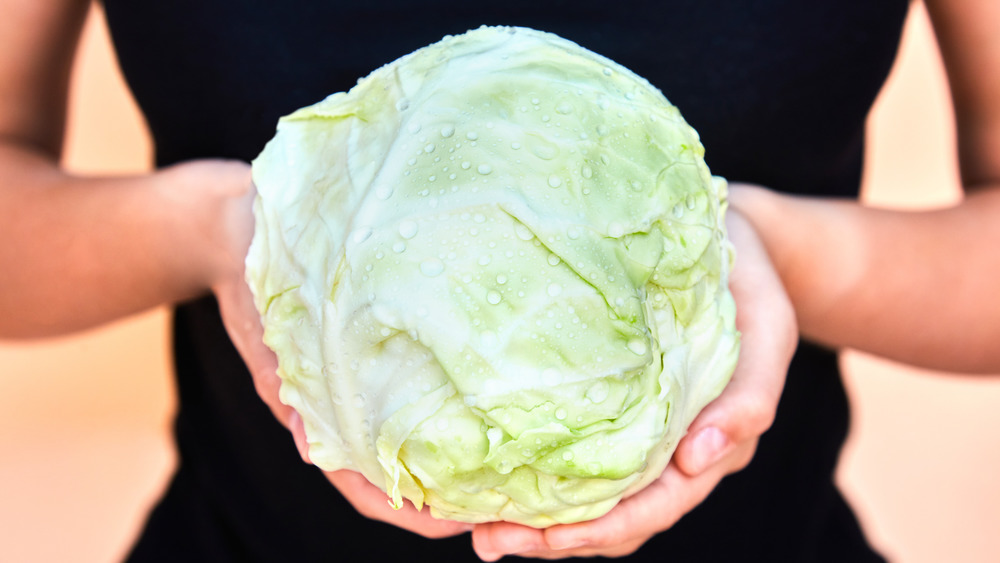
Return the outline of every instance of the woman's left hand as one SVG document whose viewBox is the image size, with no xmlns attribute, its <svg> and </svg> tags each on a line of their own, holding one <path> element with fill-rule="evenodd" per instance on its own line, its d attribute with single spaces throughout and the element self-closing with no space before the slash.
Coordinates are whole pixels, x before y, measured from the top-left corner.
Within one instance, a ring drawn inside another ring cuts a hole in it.
<svg viewBox="0 0 1000 563">
<path fill-rule="evenodd" d="M 625 556 L 637 550 L 654 535 L 671 527 L 688 512 L 700 504 L 724 477 L 745 467 L 754 454 L 759 436 L 769 428 L 775 413 L 787 370 L 798 339 L 794 311 L 760 241 L 750 225 L 738 212 L 730 210 L 727 222 L 730 237 L 737 249 L 737 259 L 730 285 L 738 309 L 737 326 L 742 334 L 741 356 L 731 381 L 723 393 L 700 413 L 679 445 L 674 457 L 661 476 L 646 488 L 621 502 L 605 516 L 591 521 L 539 529 L 503 522 L 477 525 L 473 531 L 473 546 L 484 561 L 494 561 L 506 555 L 555 559 L 576 556 Z"/>
</svg>

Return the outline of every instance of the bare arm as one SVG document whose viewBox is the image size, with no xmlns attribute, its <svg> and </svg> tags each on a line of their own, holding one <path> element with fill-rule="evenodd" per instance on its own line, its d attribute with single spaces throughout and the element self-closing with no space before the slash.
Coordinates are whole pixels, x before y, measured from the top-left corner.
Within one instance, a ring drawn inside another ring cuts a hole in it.
<svg viewBox="0 0 1000 563">
<path fill-rule="evenodd" d="M 218 160 L 192 161 L 151 174 L 124 178 L 83 178 L 70 175 L 59 168 L 69 69 L 89 0 L 0 0 L 0 82 L 0 338 L 46 336 L 85 328 L 163 303 L 170 303 L 211 291 L 216 295 L 224 323 L 249 370 L 259 393 L 279 421 L 289 428 L 304 457 L 308 454 L 301 419 L 279 401 L 275 355 L 262 344 L 259 318 L 243 276 L 243 261 L 253 231 L 252 190 L 248 164 Z M 364 515 L 384 520 L 432 538 L 462 533 L 468 526 L 433 518 L 412 508 L 395 513 L 385 502 L 385 495 L 351 472 L 335 472 L 328 477 Z"/>
<path fill-rule="evenodd" d="M 222 161 L 204 161 L 177 166 L 155 174 L 123 178 L 81 178 L 63 172 L 58 165 L 62 145 L 69 74 L 89 0 L 3 0 L 0 28 L 0 288 L 0 337 L 31 337 L 59 334 L 100 324 L 160 304 L 178 301 L 206 291 L 221 277 L 239 271 L 249 207 L 249 174 L 246 164 Z"/>
<path fill-rule="evenodd" d="M 806 337 L 834 347 L 848 346 L 920 366 L 960 371 L 1000 372 L 1000 300 L 995 296 L 1000 270 L 1000 253 L 995 249 L 1000 236 L 1000 36 L 995 32 L 1000 24 L 1000 4 L 990 0 L 927 0 L 946 64 L 955 106 L 962 179 L 967 195 L 959 204 L 947 209 L 923 212 L 901 212 L 866 208 L 857 203 L 785 196 L 753 188 L 733 189 L 732 200 L 759 228 L 796 308 L 801 330 Z"/>
</svg>

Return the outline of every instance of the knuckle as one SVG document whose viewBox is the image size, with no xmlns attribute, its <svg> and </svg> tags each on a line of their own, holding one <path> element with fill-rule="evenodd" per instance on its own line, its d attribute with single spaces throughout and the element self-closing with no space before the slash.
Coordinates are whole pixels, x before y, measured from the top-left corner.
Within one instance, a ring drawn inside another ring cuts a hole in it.
<svg viewBox="0 0 1000 563">
<path fill-rule="evenodd" d="M 776 414 L 776 405 L 773 399 L 762 394 L 758 394 L 748 405 L 747 422 L 747 427 L 755 437 L 764 433 L 773 425 Z"/>
<path fill-rule="evenodd" d="M 373 520 L 384 520 L 378 512 L 368 505 L 363 503 L 359 503 L 355 508 L 359 514 L 366 518 Z"/>
<path fill-rule="evenodd" d="M 757 440 L 753 440 L 752 442 L 734 452 L 735 459 L 734 463 L 735 467 L 734 471 L 741 470 L 749 465 L 755 454 L 756 450 Z"/>
<path fill-rule="evenodd" d="M 732 440 L 738 443 L 757 438 L 772 426 L 776 415 L 776 400 L 767 393 L 758 389 L 747 388 L 742 390 L 738 400 L 738 404 L 733 404 L 728 417 L 727 432 Z"/>
</svg>

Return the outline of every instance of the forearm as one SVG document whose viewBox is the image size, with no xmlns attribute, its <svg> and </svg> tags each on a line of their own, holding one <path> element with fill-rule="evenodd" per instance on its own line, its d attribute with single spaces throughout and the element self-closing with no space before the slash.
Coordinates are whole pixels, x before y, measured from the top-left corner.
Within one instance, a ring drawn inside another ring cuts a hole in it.
<svg viewBox="0 0 1000 563">
<path fill-rule="evenodd" d="M 868 208 L 854 202 L 792 197 L 753 188 L 736 189 L 732 192 L 733 204 L 749 216 L 766 243 L 793 302 L 803 336 L 830 347 L 851 347 L 919 366 L 959 371 L 989 372 L 1000 371 L 1000 299 L 996 299 L 996 280 L 1000 274 L 1000 254 L 994 248 L 1000 236 L 1000 189 L 980 189 L 953 208 L 924 212 L 901 212 Z"/>
<path fill-rule="evenodd" d="M 151 175 L 116 178 L 80 178 L 63 173 L 46 155 L 9 143 L 0 145 L 0 288 L 0 337 L 31 337 L 53 335 L 90 327 L 158 305 L 186 299 L 208 290 L 213 280 L 223 276 L 223 270 L 235 268 L 231 217 L 242 207 L 239 201 L 250 182 L 242 164 L 218 162 L 181 166 Z"/>
</svg>

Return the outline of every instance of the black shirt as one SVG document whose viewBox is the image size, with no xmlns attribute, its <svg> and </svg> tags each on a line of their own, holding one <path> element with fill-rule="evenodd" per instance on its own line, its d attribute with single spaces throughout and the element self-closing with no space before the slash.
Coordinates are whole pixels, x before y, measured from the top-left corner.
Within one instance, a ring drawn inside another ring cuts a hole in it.
<svg viewBox="0 0 1000 563">
<path fill-rule="evenodd" d="M 507 0 L 492 2 L 371 0 L 366 2 L 226 0 L 105 1 L 106 12 L 123 70 L 152 130 L 159 166 L 200 157 L 254 158 L 273 134 L 278 117 L 349 87 L 376 68 L 442 37 L 485 25 L 519 25 L 554 32 L 625 65 L 658 86 L 700 133 L 712 173 L 793 193 L 855 196 L 860 182 L 864 119 L 893 62 L 908 0 L 683 0 L 679 1 Z M 173 323 L 179 402 L 175 431 L 181 464 L 168 492 L 152 515 L 132 556 L 134 561 L 378 561 L 382 560 L 475 561 L 467 536 L 434 541 L 358 516 L 316 468 L 302 464 L 290 437 L 256 395 L 252 382 L 226 335 L 214 300 L 206 298 L 178 306 Z M 805 562 L 814 561 L 878 561 L 832 481 L 848 422 L 848 408 L 834 353 L 803 343 L 794 361 L 773 428 L 763 436 L 754 461 L 743 471 L 724 480 L 711 496 L 670 530 L 656 537 L 628 560 Z"/>
</svg>

